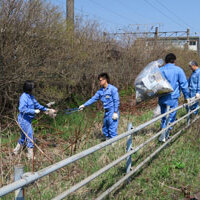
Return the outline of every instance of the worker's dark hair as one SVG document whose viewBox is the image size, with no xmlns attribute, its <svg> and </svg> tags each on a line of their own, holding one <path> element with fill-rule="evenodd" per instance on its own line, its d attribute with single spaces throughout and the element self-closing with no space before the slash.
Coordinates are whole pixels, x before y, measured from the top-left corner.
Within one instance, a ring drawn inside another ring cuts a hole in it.
<svg viewBox="0 0 200 200">
<path fill-rule="evenodd" d="M 166 55 L 165 59 L 165 63 L 174 63 L 176 59 L 176 56 L 172 53 L 170 53 Z"/>
<path fill-rule="evenodd" d="M 198 66 L 198 63 L 194 60 L 193 60 L 189 62 L 189 65 L 192 66 Z"/>
<path fill-rule="evenodd" d="M 30 80 L 26 80 L 23 86 L 23 91 L 26 93 L 31 94 L 33 89 L 35 88 L 35 86 L 34 82 Z"/>
<path fill-rule="evenodd" d="M 100 78 L 106 79 L 108 83 L 110 83 L 110 79 L 108 74 L 106 73 L 102 73 L 98 75 L 98 80 L 100 80 Z"/>
</svg>

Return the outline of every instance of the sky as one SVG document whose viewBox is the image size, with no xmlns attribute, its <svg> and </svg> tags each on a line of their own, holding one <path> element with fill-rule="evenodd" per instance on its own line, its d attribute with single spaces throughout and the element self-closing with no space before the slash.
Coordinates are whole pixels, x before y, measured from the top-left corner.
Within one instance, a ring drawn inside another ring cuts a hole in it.
<svg viewBox="0 0 200 200">
<path fill-rule="evenodd" d="M 81 16 L 89 20 L 95 20 L 101 25 L 102 29 L 105 29 L 109 32 L 123 32 L 124 30 L 139 31 L 155 31 L 155 27 L 159 27 L 159 31 L 185 31 L 189 27 L 191 35 L 200 35 L 200 16 L 199 12 L 200 6 L 200 0 L 137 0 L 74 0 L 75 4 L 75 16 Z M 66 0 L 49 0 L 52 4 L 58 6 L 61 11 L 65 14 L 66 10 Z"/>
</svg>

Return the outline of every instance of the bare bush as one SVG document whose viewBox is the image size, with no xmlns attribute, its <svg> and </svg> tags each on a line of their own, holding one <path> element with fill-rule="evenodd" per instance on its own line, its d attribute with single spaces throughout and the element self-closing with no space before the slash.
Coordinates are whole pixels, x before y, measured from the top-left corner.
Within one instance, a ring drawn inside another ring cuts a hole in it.
<svg viewBox="0 0 200 200">
<path fill-rule="evenodd" d="M 34 80 L 37 84 L 37 90 L 36 97 L 43 103 L 53 100 L 61 104 L 70 99 L 76 101 L 76 95 L 82 96 L 85 99 L 94 94 L 98 87 L 96 79 L 99 72 L 107 72 L 110 74 L 112 83 L 121 89 L 132 86 L 136 76 L 147 63 L 158 58 L 163 58 L 169 50 L 159 44 L 155 43 L 150 46 L 146 46 L 145 40 L 136 40 L 135 36 L 131 35 L 125 34 L 118 38 L 112 35 L 104 34 L 97 22 L 85 20 L 81 17 L 77 18 L 74 32 L 66 28 L 66 24 L 64 18 L 57 8 L 41 0 L 28 1 L 22 0 L 0 0 L 0 77 L 0 111 L 1 115 L 11 113 L 17 108 L 19 96 L 22 91 L 22 85 L 25 80 L 30 79 Z M 186 65 L 191 56 L 186 50 L 174 50 L 181 65 Z"/>
</svg>

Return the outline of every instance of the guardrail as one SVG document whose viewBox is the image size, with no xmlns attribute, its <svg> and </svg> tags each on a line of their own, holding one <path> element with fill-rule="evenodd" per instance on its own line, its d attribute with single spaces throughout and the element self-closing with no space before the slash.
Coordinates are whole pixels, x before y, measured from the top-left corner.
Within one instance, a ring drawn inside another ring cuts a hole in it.
<svg viewBox="0 0 200 200">
<path fill-rule="evenodd" d="M 53 200 L 57 200 L 62 199 L 69 195 L 88 183 L 119 163 L 125 159 L 127 159 L 127 168 L 126 172 L 127 174 L 110 188 L 100 195 L 97 199 L 102 199 L 106 196 L 122 183 L 135 173 L 137 171 L 146 163 L 166 146 L 170 142 L 180 134 L 182 130 L 180 130 L 170 138 L 167 142 L 162 145 L 154 152 L 141 163 L 133 170 L 131 172 L 131 155 L 135 153 L 146 145 L 153 140 L 168 130 L 168 129 L 181 121 L 186 118 L 187 120 L 187 128 L 190 124 L 190 115 L 194 112 L 200 108 L 190 111 L 188 108 L 188 113 L 166 127 L 147 140 L 143 143 L 133 149 L 132 148 L 132 142 L 131 144 L 133 134 L 150 125 L 161 119 L 162 117 L 167 116 L 171 113 L 180 109 L 185 108 L 197 102 L 200 98 L 191 101 L 190 103 L 181 105 L 176 108 L 169 111 L 161 115 L 134 128 L 133 129 L 132 124 L 128 124 L 128 131 L 117 136 L 116 137 L 92 147 L 75 155 L 61 161 L 43 169 L 37 172 L 31 173 L 26 173 L 22 175 L 20 179 L 4 187 L 0 188 L 0 197 L 4 196 L 7 194 L 16 190 L 21 191 L 16 193 L 22 195 L 22 188 L 49 174 L 81 159 L 105 147 L 126 137 L 128 137 L 127 144 L 127 153 L 121 157 L 109 164 L 70 188 L 53 199 Z M 23 200 L 24 198 L 20 196 L 18 198 L 16 194 L 15 199 Z"/>
</svg>

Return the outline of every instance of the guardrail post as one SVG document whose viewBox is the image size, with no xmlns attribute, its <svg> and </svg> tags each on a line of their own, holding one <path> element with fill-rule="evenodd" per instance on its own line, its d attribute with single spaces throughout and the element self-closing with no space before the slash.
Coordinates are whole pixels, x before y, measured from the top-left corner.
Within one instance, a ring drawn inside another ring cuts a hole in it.
<svg viewBox="0 0 200 200">
<path fill-rule="evenodd" d="M 191 118 L 191 116 L 190 114 L 187 118 L 187 128 L 190 124 Z M 190 111 L 190 106 L 188 104 L 186 108 L 187 109 L 187 113 L 191 112 Z"/>
<path fill-rule="evenodd" d="M 132 145 L 132 133 L 131 135 L 127 137 L 127 152 L 131 151 Z M 127 158 L 127 164 L 126 173 L 129 173 L 131 169 L 131 156 L 130 156 L 128 157 Z M 128 131 L 132 129 L 133 128 L 132 123 L 129 122 L 127 128 Z"/>
<path fill-rule="evenodd" d="M 21 179 L 24 172 L 24 166 L 22 165 L 18 165 L 14 167 L 14 181 L 17 181 Z M 21 188 L 15 191 L 15 200 L 24 200 L 24 192 L 23 188 Z"/>
<path fill-rule="evenodd" d="M 167 117 L 166 122 L 166 128 L 168 126 L 170 122 L 169 123 L 170 115 L 169 113 L 166 117 Z M 165 133 L 165 138 L 167 138 L 168 140 L 169 134 L 169 129 L 167 129 Z M 170 110 L 170 106 L 167 106 L 167 112 L 171 111 Z"/>
</svg>

